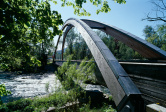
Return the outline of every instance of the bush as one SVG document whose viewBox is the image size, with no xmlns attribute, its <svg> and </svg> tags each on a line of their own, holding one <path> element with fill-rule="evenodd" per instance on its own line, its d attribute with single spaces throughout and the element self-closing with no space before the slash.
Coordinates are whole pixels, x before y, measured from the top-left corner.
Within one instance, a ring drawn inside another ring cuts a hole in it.
<svg viewBox="0 0 166 112">
<path fill-rule="evenodd" d="M 6 89 L 5 85 L 3 84 L 1 84 L 0 87 L 0 105 L 3 103 L 1 99 L 1 96 L 5 96 L 3 95 L 8 96 L 6 95 L 11 94 L 11 92 L 7 90 Z"/>
<path fill-rule="evenodd" d="M 27 106 L 24 110 L 24 112 L 33 112 L 35 109 L 35 107 L 33 106 Z"/>
<path fill-rule="evenodd" d="M 1 105 L 0 108 L 0 112 L 9 112 L 8 106 L 7 108 L 5 105 Z"/>
<path fill-rule="evenodd" d="M 6 105 L 10 110 L 14 111 L 19 110 L 23 111 L 25 109 L 23 108 L 27 108 L 25 107 L 31 105 L 32 101 L 31 99 L 21 99 L 13 102 L 11 102 L 7 103 Z"/>
</svg>

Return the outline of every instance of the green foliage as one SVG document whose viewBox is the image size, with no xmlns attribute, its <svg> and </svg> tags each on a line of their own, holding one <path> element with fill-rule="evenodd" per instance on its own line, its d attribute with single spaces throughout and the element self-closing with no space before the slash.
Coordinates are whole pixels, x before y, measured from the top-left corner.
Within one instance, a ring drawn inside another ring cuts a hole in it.
<svg viewBox="0 0 166 112">
<path fill-rule="evenodd" d="M 56 6 L 57 2 L 56 0 L 2 0 L 0 6 L 0 15 L 1 19 L 0 24 L 0 47 L 0 69 L 7 70 L 16 70 L 21 69 L 29 71 L 30 70 L 37 65 L 39 66 L 44 64 L 45 63 L 43 57 L 44 54 L 52 49 L 52 43 L 54 36 L 63 34 L 61 30 L 59 30 L 59 25 L 62 25 L 63 23 L 61 16 L 57 11 L 51 11 L 50 1 L 51 2 L 53 2 Z M 90 13 L 86 11 L 83 7 L 83 5 L 88 1 L 86 0 L 77 0 L 73 1 L 69 0 L 61 0 L 62 6 L 72 6 L 74 9 L 74 14 L 81 16 L 90 16 Z M 92 4 L 93 6 L 102 7 L 95 12 L 98 14 L 101 12 L 107 13 L 111 10 L 109 6 L 109 2 L 106 0 L 89 0 Z M 124 0 L 113 0 L 119 4 L 127 2 Z"/>
<path fill-rule="evenodd" d="M 30 106 L 26 106 L 24 110 L 24 112 L 33 112 L 35 108 L 36 107 Z"/>
<path fill-rule="evenodd" d="M 50 46 L 49 42 L 50 43 L 55 35 L 61 35 L 62 31 L 60 30 L 59 30 L 58 26 L 63 24 L 63 22 L 61 18 L 61 15 L 56 11 L 51 11 L 50 4 L 48 0 L 44 1 L 28 0 L 23 1 L 17 0 L 2 0 L 0 6 L 0 15 L 2 19 L 0 23 L 1 28 L 0 37 L 0 51 L 1 49 L 0 56 L 0 68 L 3 69 L 7 69 L 11 70 L 19 68 L 24 68 L 28 69 L 28 67 L 35 66 L 35 64 L 39 64 L 39 59 L 36 54 L 32 53 L 35 49 L 37 52 L 36 46 L 39 46 L 40 43 L 42 43 L 42 52 L 46 53 L 45 52 L 47 48 L 47 46 Z M 31 57 L 36 57 L 37 60 L 31 60 Z"/>
<path fill-rule="evenodd" d="M 90 110 L 90 105 L 89 104 L 85 104 L 79 109 L 80 111 L 81 112 L 89 112 Z"/>
<path fill-rule="evenodd" d="M 103 1 L 103 5 L 100 10 L 99 8 L 96 13 L 99 14 L 101 12 L 105 12 L 106 13 L 110 12 L 111 9 L 110 9 L 107 1 Z"/>
<path fill-rule="evenodd" d="M 89 104 L 84 104 L 80 109 L 79 107 L 79 111 L 82 112 L 117 112 L 116 109 L 112 108 L 112 105 L 110 105 L 104 104 L 102 107 L 98 108 L 93 108 L 91 109 Z"/>
<path fill-rule="evenodd" d="M 71 64 L 72 55 L 69 55 L 67 59 L 67 62 L 64 62 L 60 68 L 59 66 L 57 73 L 56 73 L 59 79 L 64 82 L 63 86 L 67 86 L 72 87 L 73 83 L 72 80 L 74 80 L 74 82 L 76 85 L 80 85 L 79 84 L 88 80 L 91 80 L 94 84 L 96 81 L 96 79 L 94 73 L 96 66 L 94 60 L 92 59 L 88 61 L 88 59 L 86 58 L 83 60 L 82 61 L 78 67 L 77 68 L 77 63 L 73 64 Z M 66 84 L 67 83 L 69 84 Z"/>
<path fill-rule="evenodd" d="M 104 110 L 106 112 L 118 112 L 113 108 L 111 107 L 113 106 L 109 106 L 109 108 Z"/>
<path fill-rule="evenodd" d="M 77 32 L 76 34 L 73 28 L 68 32 L 66 39 L 65 40 L 67 44 L 67 45 L 69 48 L 69 54 L 73 54 L 73 47 L 72 49 L 73 45 L 74 42 L 78 36 Z"/>
<path fill-rule="evenodd" d="M 63 86 L 64 87 L 59 88 L 55 93 L 48 95 L 50 96 L 40 98 L 38 97 L 31 99 L 22 99 L 12 102 L 10 102 L 1 106 L 0 107 L 0 111 L 4 111 L 8 112 L 13 111 L 26 111 L 24 112 L 33 111 L 38 112 L 45 111 L 50 107 L 56 107 L 56 111 L 69 111 L 74 112 L 76 111 L 83 112 L 87 111 L 92 112 L 101 112 L 104 110 L 108 109 L 108 105 L 103 105 L 105 106 L 99 109 L 92 109 L 90 108 L 90 104 L 84 104 L 80 107 L 79 105 L 76 105 L 75 108 L 67 109 L 60 108 L 63 107 L 68 103 L 71 103 L 76 102 L 81 98 L 85 99 L 85 92 L 79 85 L 83 83 L 83 81 L 88 79 L 93 80 L 95 81 L 93 73 L 95 68 L 94 60 L 91 59 L 88 63 L 87 60 L 87 58 L 83 60 L 79 66 L 78 68 L 77 65 L 78 64 L 72 64 L 71 61 L 72 57 L 71 55 L 67 58 L 67 62 L 63 63 L 64 64 L 60 67 L 59 67 L 57 72 L 56 73 L 56 74 L 60 80 Z"/>
<path fill-rule="evenodd" d="M 155 28 L 154 30 L 154 28 L 150 26 L 146 26 L 144 29 L 144 34 L 146 38 L 145 39 L 149 42 L 155 45 L 163 50 L 165 50 L 166 52 L 166 25 L 164 24 L 162 25 L 158 25 L 156 30 Z"/>
<path fill-rule="evenodd" d="M 0 107 L 0 111 L 3 112 L 10 112 L 14 111 L 21 112 L 33 112 L 31 111 L 38 112 L 45 111 L 50 107 L 56 107 L 56 111 L 61 111 L 80 112 L 108 112 L 117 112 L 110 106 L 109 106 L 106 104 L 104 104 L 104 106 L 99 108 L 95 108 L 91 109 L 90 106 L 90 104 L 84 104 L 81 106 L 77 105 L 73 108 L 64 110 L 59 108 L 63 106 L 68 103 L 66 102 L 71 102 L 73 97 L 73 93 L 68 93 L 61 90 L 59 91 L 57 91 L 57 92 L 46 97 L 38 98 L 38 97 L 33 99 L 27 98 L 29 99 L 21 99 L 16 101 L 1 105 Z M 108 111 L 110 110 L 114 110 L 115 111 Z"/>
<path fill-rule="evenodd" d="M 7 90 L 6 89 L 5 85 L 3 84 L 1 84 L 0 87 L 0 106 L 2 104 L 1 97 L 5 95 L 6 96 L 10 94 L 11 94 L 11 92 Z"/>
<path fill-rule="evenodd" d="M 34 98 L 33 100 L 29 98 L 27 99 L 21 99 L 16 101 L 10 102 L 6 104 L 4 104 L 1 106 L 0 107 L 0 111 L 10 112 L 11 111 L 15 111 L 28 112 L 32 111 L 39 112 L 45 110 L 49 109 L 48 108 L 48 107 L 53 106 L 57 106 L 58 104 L 59 102 L 60 104 L 60 99 L 64 101 L 62 97 L 59 97 L 60 94 L 62 94 L 61 91 L 58 92 L 52 95 L 47 96 L 49 97 L 38 98 Z M 64 98 L 66 98 L 65 95 Z"/>
<path fill-rule="evenodd" d="M 83 38 L 81 36 L 76 30 L 72 29 L 73 30 L 70 30 L 66 37 L 66 40 L 65 40 L 67 47 L 65 50 L 64 55 L 64 59 L 66 59 L 68 55 L 73 54 L 73 59 L 76 60 L 81 60 L 85 58 L 85 57 L 89 57 L 87 58 L 90 59 L 92 58 L 92 54 L 91 54 L 90 50 L 89 50 L 87 45 Z"/>
<path fill-rule="evenodd" d="M 147 25 L 147 27 L 146 25 L 143 31 L 145 36 L 145 38 L 146 40 L 148 40 L 146 39 L 154 35 L 156 32 L 152 27 Z"/>
<path fill-rule="evenodd" d="M 79 16 L 90 16 L 91 14 L 84 9 L 83 6 L 86 2 L 87 4 L 87 0 L 75 0 L 74 2 L 71 0 L 61 0 L 62 2 L 61 6 L 63 7 L 68 6 L 72 6 L 74 10 L 74 14 L 78 15 Z M 104 0 L 89 0 L 91 4 L 97 7 L 101 7 L 95 12 L 98 14 L 101 12 L 107 13 L 111 10 L 108 2 L 110 1 Z M 114 0 L 115 2 L 120 4 L 124 4 L 127 2 L 124 0 Z"/>
<path fill-rule="evenodd" d="M 26 107 L 30 105 L 32 102 L 32 100 L 30 99 L 23 99 L 19 100 L 12 102 L 7 103 L 6 106 L 7 107 L 11 110 L 14 111 L 20 110 L 21 111 L 25 111 L 23 110 L 27 108 Z"/>
<path fill-rule="evenodd" d="M 57 72 L 55 74 L 59 77 L 57 78 L 61 81 L 61 85 L 62 83 L 64 89 L 68 91 L 66 95 L 67 97 L 67 101 L 74 102 L 75 102 L 79 99 L 77 98 L 84 98 L 85 96 L 85 92 L 82 88 L 81 86 L 85 81 L 90 80 L 90 81 L 95 83 L 96 81 L 96 79 L 94 75 L 95 65 L 94 61 L 92 58 L 91 60 L 87 62 L 87 58 L 86 58 L 81 62 L 79 66 L 75 63 L 76 64 L 71 64 L 72 55 L 69 55 L 67 59 L 67 62 L 64 62 L 61 67 L 59 67 Z M 64 91 L 63 93 L 65 93 Z"/>
<path fill-rule="evenodd" d="M 134 51 L 134 50 L 123 43 L 110 36 L 106 35 L 104 32 L 97 30 L 94 31 L 97 33 L 97 34 L 102 40 L 105 44 L 110 50 L 117 59 L 122 60 L 127 60 L 140 59 L 144 59 L 138 52 Z M 72 30 L 68 33 L 70 34 L 66 36 L 67 49 L 66 47 L 64 54 L 64 58 L 65 60 L 67 56 L 71 54 L 73 54 L 73 59 L 76 60 L 81 60 L 85 58 L 86 57 L 88 57 L 88 59 L 92 58 L 92 55 L 86 43 L 82 37 L 74 30 Z"/>
<path fill-rule="evenodd" d="M 84 61 L 83 59 L 77 70 L 76 71 L 77 75 L 78 74 L 77 78 L 78 76 L 79 80 L 84 82 L 88 80 L 89 80 L 93 83 L 95 83 L 97 81 L 94 75 L 94 74 L 96 67 L 94 59 L 87 60 L 89 59 L 85 58 Z"/>
<path fill-rule="evenodd" d="M 122 60 L 126 60 L 139 59 L 143 59 L 143 58 L 138 52 L 134 51 L 134 50 L 123 43 L 110 36 L 106 35 L 106 34 L 100 31 L 96 31 L 97 34 L 102 40 L 105 44 L 110 50 L 117 59 Z"/>
</svg>

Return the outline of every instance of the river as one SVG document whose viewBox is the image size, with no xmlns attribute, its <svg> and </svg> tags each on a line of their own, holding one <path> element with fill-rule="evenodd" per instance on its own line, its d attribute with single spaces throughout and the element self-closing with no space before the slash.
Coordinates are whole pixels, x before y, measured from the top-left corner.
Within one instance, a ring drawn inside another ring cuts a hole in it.
<svg viewBox="0 0 166 112">
<path fill-rule="evenodd" d="M 0 84 L 5 84 L 7 90 L 10 90 L 12 94 L 7 96 L 2 97 L 2 101 L 5 103 L 8 102 L 22 98 L 26 98 L 33 97 L 37 96 L 46 95 L 55 91 L 56 89 L 54 88 L 57 88 L 61 86 L 60 82 L 58 81 L 54 73 L 42 73 L 28 74 L 16 75 L 16 73 L 6 72 L 1 72 L 0 75 Z"/>
<path fill-rule="evenodd" d="M 57 78 L 53 72 L 39 73 L 32 74 L 27 74 L 17 75 L 16 73 L 12 72 L 0 72 L 0 84 L 5 84 L 7 90 L 11 91 L 11 95 L 5 96 L 4 96 L 1 98 L 4 103 L 5 103 L 20 99 L 21 98 L 31 98 L 33 97 L 46 95 L 50 93 L 55 92 L 60 86 L 61 88 L 61 84 L 60 82 Z M 106 94 L 110 94 L 109 90 L 106 88 L 102 86 L 98 85 L 93 85 L 89 84 L 85 86 L 85 90 L 90 90 L 94 91 L 97 90 L 105 93 Z"/>
</svg>

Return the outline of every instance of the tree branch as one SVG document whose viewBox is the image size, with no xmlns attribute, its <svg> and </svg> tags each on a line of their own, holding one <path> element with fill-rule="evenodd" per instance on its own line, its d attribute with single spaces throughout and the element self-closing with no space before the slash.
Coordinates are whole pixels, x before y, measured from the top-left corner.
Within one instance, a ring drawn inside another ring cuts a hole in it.
<svg viewBox="0 0 166 112">
<path fill-rule="evenodd" d="M 151 2 L 161 9 L 166 10 L 166 8 L 161 7 L 160 5 L 155 2 Z"/>
<path fill-rule="evenodd" d="M 166 10 L 166 6 L 163 0 L 160 0 L 165 8 Z"/>
<path fill-rule="evenodd" d="M 161 21 L 166 22 L 166 15 L 165 17 L 166 9 L 166 3 L 162 0 L 158 0 L 158 2 L 154 1 L 156 2 L 152 1 L 152 5 L 153 3 L 156 7 L 156 11 L 155 9 L 156 13 L 156 17 L 150 17 L 148 12 L 147 18 L 142 19 L 142 20 L 155 21 Z M 160 13 L 161 13 L 161 14 L 160 15 Z"/>
<path fill-rule="evenodd" d="M 148 17 L 144 19 L 141 20 L 155 21 L 161 21 L 166 22 L 166 20 L 161 18 L 162 17 L 157 17 L 151 18 L 153 17 Z"/>
</svg>

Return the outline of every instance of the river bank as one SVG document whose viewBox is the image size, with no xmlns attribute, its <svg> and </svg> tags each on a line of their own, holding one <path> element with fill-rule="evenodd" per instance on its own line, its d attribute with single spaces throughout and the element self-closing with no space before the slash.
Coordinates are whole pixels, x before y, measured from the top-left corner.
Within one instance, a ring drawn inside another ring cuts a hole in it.
<svg viewBox="0 0 166 112">
<path fill-rule="evenodd" d="M 60 82 L 54 73 L 56 69 L 56 67 L 51 65 L 52 66 L 48 65 L 40 73 L 30 73 L 18 75 L 16 72 L 0 72 L 0 84 L 5 84 L 7 90 L 11 91 L 11 95 L 5 96 L 4 96 L 1 98 L 4 103 L 10 102 L 23 98 L 30 98 L 44 96 L 54 92 L 60 88 L 62 86 Z M 84 85 L 84 87 L 82 87 L 86 90 L 97 91 L 103 92 L 105 94 L 110 94 L 109 90 L 106 88 L 102 86 L 98 85 L 94 85 L 88 84 L 89 85 Z"/>
<path fill-rule="evenodd" d="M 97 106 L 101 108 L 101 110 L 106 109 L 107 109 L 109 104 L 110 104 L 110 100 L 108 103 L 108 100 L 110 95 L 109 89 L 105 87 L 100 85 L 85 84 L 81 84 L 82 88 L 86 91 L 86 96 L 77 98 L 74 97 L 77 92 L 75 94 L 74 90 L 75 91 L 74 89 L 68 90 L 59 89 L 62 88 L 61 82 L 58 79 L 56 75 L 54 74 L 55 68 L 53 65 L 52 68 L 47 66 L 45 70 L 44 71 L 43 69 L 41 73 L 31 73 L 23 74 L 19 75 L 17 72 L 0 72 L 0 84 L 5 84 L 7 90 L 11 91 L 12 95 L 4 96 L 3 95 L 2 100 L 5 104 L 2 106 L 0 110 L 9 110 L 13 111 L 18 110 L 27 111 L 33 110 L 37 111 L 38 109 L 41 110 L 45 110 L 49 109 L 50 106 L 56 108 L 64 107 L 67 104 L 71 102 L 79 101 L 79 105 L 76 105 L 77 109 L 89 109 L 89 108 Z M 106 103 L 107 101 L 107 106 L 103 108 L 103 103 L 105 102 Z M 89 97 L 91 100 L 91 104 L 87 103 L 89 102 Z M 64 109 L 68 109 L 68 106 L 64 108 Z M 24 99 L 26 98 L 31 98 L 29 99 Z M 23 106 L 21 105 L 23 102 Z"/>
</svg>

